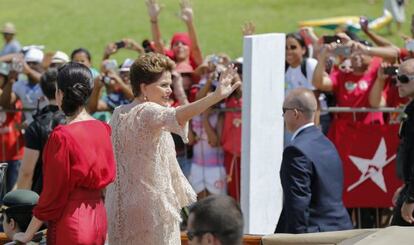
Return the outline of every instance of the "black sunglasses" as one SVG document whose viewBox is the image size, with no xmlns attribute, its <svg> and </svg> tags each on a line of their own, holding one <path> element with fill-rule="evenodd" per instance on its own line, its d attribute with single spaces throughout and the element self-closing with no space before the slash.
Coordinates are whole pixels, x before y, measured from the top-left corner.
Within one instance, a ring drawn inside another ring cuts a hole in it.
<svg viewBox="0 0 414 245">
<path fill-rule="evenodd" d="M 402 74 L 403 75 L 398 75 L 397 78 L 400 83 L 405 84 L 409 83 L 412 80 L 414 80 L 414 75 L 410 75 Z"/>
</svg>

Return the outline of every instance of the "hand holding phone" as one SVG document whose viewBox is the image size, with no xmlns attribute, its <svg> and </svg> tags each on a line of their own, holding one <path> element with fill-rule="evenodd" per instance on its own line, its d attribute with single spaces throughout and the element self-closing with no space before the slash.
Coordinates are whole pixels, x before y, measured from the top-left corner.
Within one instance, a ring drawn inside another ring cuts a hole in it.
<svg viewBox="0 0 414 245">
<path fill-rule="evenodd" d="M 335 36 L 323 36 L 323 42 L 324 44 L 337 43 L 341 43 L 341 38 L 339 36 L 333 35 Z"/>
<path fill-rule="evenodd" d="M 123 48 L 127 45 L 126 44 L 125 42 L 121 40 L 121 41 L 116 42 L 115 45 L 117 49 Z"/>
<path fill-rule="evenodd" d="M 398 67 L 396 66 L 387 66 L 389 67 L 385 67 L 383 70 L 384 74 L 386 75 L 393 76 L 397 75 L 398 71 Z"/>
</svg>

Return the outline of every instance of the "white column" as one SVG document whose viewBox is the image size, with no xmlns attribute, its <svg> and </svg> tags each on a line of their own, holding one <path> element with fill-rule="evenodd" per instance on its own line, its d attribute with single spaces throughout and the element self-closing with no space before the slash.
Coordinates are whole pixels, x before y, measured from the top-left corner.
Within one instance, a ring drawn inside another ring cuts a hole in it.
<svg viewBox="0 0 414 245">
<path fill-rule="evenodd" d="M 279 173 L 283 149 L 283 126 L 282 107 L 284 96 L 285 50 L 285 34 L 263 34 L 244 37 L 243 82 L 242 134 L 241 193 L 241 205 L 245 221 L 245 234 L 269 234 L 274 232 L 282 207 L 282 190 L 280 182 Z"/>
</svg>

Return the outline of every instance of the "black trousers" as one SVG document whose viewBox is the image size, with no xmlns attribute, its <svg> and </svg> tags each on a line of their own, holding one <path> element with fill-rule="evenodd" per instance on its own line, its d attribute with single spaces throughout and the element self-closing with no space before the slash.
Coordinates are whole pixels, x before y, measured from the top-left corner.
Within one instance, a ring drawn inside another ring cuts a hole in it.
<svg viewBox="0 0 414 245">
<path fill-rule="evenodd" d="M 414 224 L 411 224 L 407 222 L 402 218 L 401 213 L 401 208 L 403 204 L 407 198 L 407 192 L 408 188 L 406 185 L 402 190 L 398 198 L 397 202 L 397 206 L 394 208 L 392 222 L 391 220 L 391 225 L 404 226 L 414 226 Z"/>
</svg>

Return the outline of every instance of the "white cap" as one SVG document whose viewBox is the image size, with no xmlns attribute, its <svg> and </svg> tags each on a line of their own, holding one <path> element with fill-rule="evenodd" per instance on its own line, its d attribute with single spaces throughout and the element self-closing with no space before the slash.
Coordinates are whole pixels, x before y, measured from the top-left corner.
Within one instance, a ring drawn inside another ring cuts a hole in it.
<svg viewBox="0 0 414 245">
<path fill-rule="evenodd" d="M 25 54 L 24 58 L 25 62 L 34 62 L 41 63 L 43 61 L 44 53 L 40 49 L 34 48 L 30 48 Z"/>
<path fill-rule="evenodd" d="M 121 72 L 129 72 L 130 70 L 130 68 L 134 62 L 134 60 L 129 58 L 127 58 L 122 64 L 120 69 L 118 70 Z"/>
<path fill-rule="evenodd" d="M 69 56 L 65 53 L 61 51 L 56 51 L 56 52 L 53 56 L 51 60 L 51 63 L 60 64 L 68 63 L 70 59 L 69 60 Z"/>
</svg>

